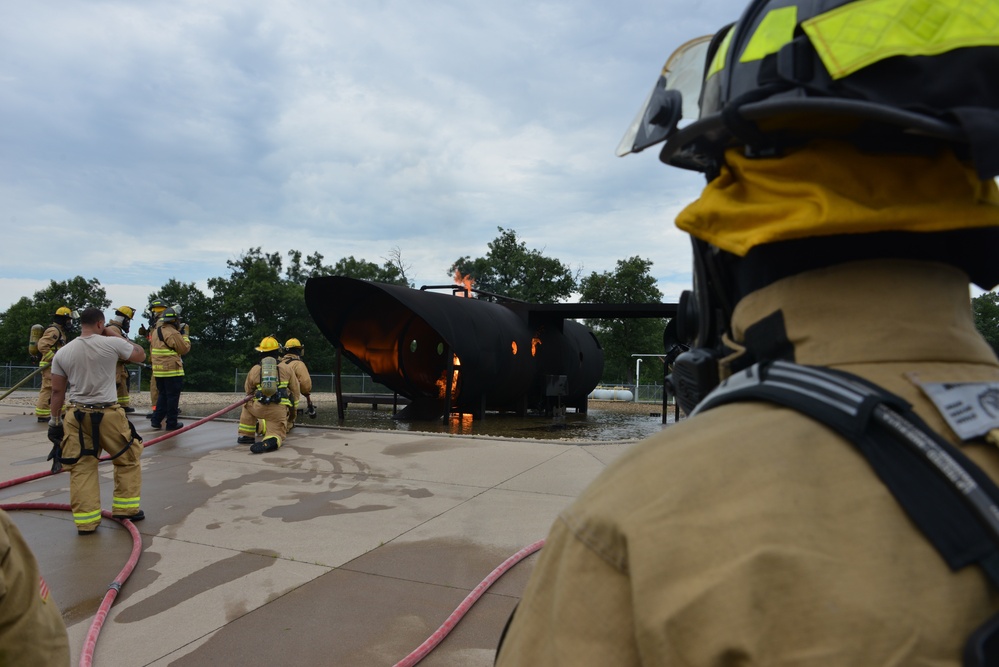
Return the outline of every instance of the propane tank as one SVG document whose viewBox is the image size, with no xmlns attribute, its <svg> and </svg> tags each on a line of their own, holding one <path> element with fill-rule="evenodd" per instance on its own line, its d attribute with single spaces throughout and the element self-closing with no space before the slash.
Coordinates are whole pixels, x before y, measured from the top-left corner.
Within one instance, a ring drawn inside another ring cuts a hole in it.
<svg viewBox="0 0 999 667">
<path fill-rule="evenodd" d="M 29 356 L 36 357 L 39 355 L 38 342 L 44 332 L 44 327 L 38 323 L 31 326 L 29 335 L 28 348 Z"/>
<path fill-rule="evenodd" d="M 261 377 L 260 386 L 261 392 L 265 397 L 270 397 L 277 393 L 278 385 L 278 377 L 277 360 L 271 356 L 266 356 L 261 361 Z"/>
</svg>

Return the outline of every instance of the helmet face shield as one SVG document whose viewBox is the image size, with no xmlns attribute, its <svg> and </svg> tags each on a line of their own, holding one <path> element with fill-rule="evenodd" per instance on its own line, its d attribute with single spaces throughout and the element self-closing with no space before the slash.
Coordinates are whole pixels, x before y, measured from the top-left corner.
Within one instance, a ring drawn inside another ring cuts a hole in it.
<svg viewBox="0 0 999 667">
<path fill-rule="evenodd" d="M 638 152 L 663 141 L 676 130 L 681 120 L 693 121 L 699 117 L 698 104 L 704 77 L 706 59 L 711 36 L 705 36 L 687 42 L 677 49 L 667 60 L 655 85 L 619 144 L 616 154 L 620 156 Z"/>
</svg>

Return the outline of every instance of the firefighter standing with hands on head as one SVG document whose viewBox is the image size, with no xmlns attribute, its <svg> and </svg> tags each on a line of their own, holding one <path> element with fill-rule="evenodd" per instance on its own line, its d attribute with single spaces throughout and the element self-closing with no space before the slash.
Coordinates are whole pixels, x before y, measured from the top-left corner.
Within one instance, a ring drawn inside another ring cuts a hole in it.
<svg viewBox="0 0 999 667">
<path fill-rule="evenodd" d="M 289 365 L 277 363 L 281 349 L 276 337 L 266 336 L 255 349 L 260 353 L 260 362 L 249 371 L 244 386 L 246 395 L 254 397 L 242 407 L 238 428 L 237 444 L 251 444 L 250 453 L 257 454 L 275 451 L 281 447 L 289 429 L 290 411 L 292 407 L 291 397 L 300 393 L 298 378 Z M 262 442 L 255 442 L 255 433 L 261 434 Z"/>
<path fill-rule="evenodd" d="M 285 354 L 280 358 L 280 364 L 290 367 L 298 379 L 299 393 L 292 394 L 291 398 L 292 406 L 289 412 L 289 430 L 294 427 L 296 419 L 302 414 L 303 410 L 300 406 L 300 398 L 305 397 L 307 403 L 309 416 L 315 419 L 316 411 L 311 399 L 312 381 L 308 369 L 302 358 L 304 354 L 304 346 L 298 338 L 289 338 L 284 345 Z"/>
<path fill-rule="evenodd" d="M 36 403 L 35 412 L 38 422 L 47 422 L 52 414 L 50 405 L 52 392 L 50 364 L 55 353 L 68 343 L 68 334 L 71 329 L 74 315 L 70 308 L 63 306 L 58 308 L 53 316 L 53 321 L 43 332 L 37 343 L 37 349 L 40 356 L 39 365 L 43 369 L 41 385 Z"/>
<path fill-rule="evenodd" d="M 671 383 L 688 418 L 624 452 L 555 520 L 499 651 L 497 665 L 687 665 L 999 665 L 999 521 L 999 417 L 999 360 L 974 327 L 968 281 L 988 290 L 999 282 L 999 86 L 999 9 L 995 2 L 941 3 L 755 0 L 734 25 L 672 57 L 618 153 L 634 152 L 663 141 L 662 162 L 705 173 L 708 185 L 675 221 L 693 240 L 695 289 L 681 298 L 676 330 L 692 348 L 676 358 Z"/>
<path fill-rule="evenodd" d="M 118 402 L 123 408 L 126 413 L 131 413 L 136 411 L 130 405 L 129 374 L 124 360 L 119 360 L 116 373 L 116 386 L 118 398 Z M 122 306 L 115 310 L 115 316 L 105 325 L 124 338 L 128 339 L 127 335 L 129 331 L 131 321 L 135 313 L 134 307 Z"/>
<path fill-rule="evenodd" d="M 101 498 L 97 458 L 105 451 L 111 456 L 114 466 L 113 517 L 141 521 L 145 516 L 140 507 L 142 442 L 117 400 L 115 384 L 116 365 L 119 358 L 135 364 L 145 361 L 146 355 L 142 347 L 126 339 L 118 330 L 106 326 L 103 312 L 95 308 L 86 308 L 81 315 L 81 335 L 63 348 L 53 360 L 52 369 L 53 391 L 52 403 L 53 415 L 49 422 L 49 438 L 53 445 L 54 470 L 61 463 L 70 470 L 70 502 L 79 535 L 93 535 L 101 521 Z M 65 402 L 66 408 L 65 420 L 58 417 Z"/>
<path fill-rule="evenodd" d="M 170 431 L 182 428 L 184 424 L 178 421 L 180 396 L 183 388 L 184 368 L 182 357 L 190 351 L 191 345 L 186 324 L 180 323 L 176 307 L 168 307 L 161 314 L 154 329 L 150 335 L 150 354 L 158 395 L 156 409 L 150 424 L 154 430 L 160 429 L 165 419 L 165 430 Z"/>
<path fill-rule="evenodd" d="M 153 298 L 150 303 L 147 310 L 148 322 L 148 327 L 141 325 L 138 331 L 139 335 L 145 337 L 149 343 L 150 349 L 152 349 L 151 336 L 161 314 L 166 310 L 167 306 L 160 298 Z M 157 386 L 155 377 L 151 377 L 149 385 L 150 399 L 150 411 L 146 416 L 149 420 L 154 420 L 158 398 Z"/>
</svg>

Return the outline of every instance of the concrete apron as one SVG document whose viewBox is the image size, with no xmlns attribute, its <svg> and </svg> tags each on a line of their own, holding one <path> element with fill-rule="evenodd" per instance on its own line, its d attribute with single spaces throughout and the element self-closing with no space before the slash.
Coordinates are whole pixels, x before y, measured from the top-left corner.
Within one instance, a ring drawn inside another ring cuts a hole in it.
<svg viewBox="0 0 999 667">
<path fill-rule="evenodd" d="M 94 667 L 243 664 L 384 666 L 399 662 L 431 635 L 477 584 L 508 557 L 544 536 L 557 514 L 612 460 L 633 443 L 587 444 L 340 429 L 296 428 L 279 451 L 255 456 L 236 442 L 236 423 L 213 421 L 144 449 L 142 507 L 148 518 L 136 525 L 142 536 L 142 556 L 112 607 L 96 645 Z M 133 540 L 118 523 L 105 519 L 95 536 L 78 537 L 69 511 L 29 510 L 9 512 L 32 548 L 66 622 L 75 665 L 100 602 L 129 557 Z M 536 554 L 500 578 L 420 666 L 490 667 L 501 630 L 525 585 Z M 48 470 L 46 429 L 29 408 L 0 406 L 0 482 Z M 0 490 L 0 503 L 69 503 L 69 475 L 63 473 Z M 102 506 L 111 509 L 112 464 L 102 463 Z M 139 416 L 132 420 L 147 442 L 160 434 Z"/>
</svg>

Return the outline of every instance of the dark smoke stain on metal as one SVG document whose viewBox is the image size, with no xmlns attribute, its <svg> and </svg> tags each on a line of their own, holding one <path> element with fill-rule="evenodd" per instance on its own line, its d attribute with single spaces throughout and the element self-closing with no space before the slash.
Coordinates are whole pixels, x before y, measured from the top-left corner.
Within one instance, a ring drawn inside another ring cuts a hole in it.
<svg viewBox="0 0 999 667">
<path fill-rule="evenodd" d="M 400 419 L 433 419 L 448 413 L 470 414 L 480 420 L 486 411 L 507 411 L 522 415 L 535 410 L 551 415 L 554 405 L 586 412 L 588 394 L 598 385 L 603 369 L 603 351 L 592 332 L 571 317 L 667 317 L 675 314 L 675 306 L 667 304 L 608 305 L 592 304 L 533 305 L 520 302 L 494 302 L 336 276 L 309 278 L 305 290 L 306 305 L 322 333 L 348 358 L 379 382 L 411 402 L 396 415 Z M 553 384 L 559 387 L 558 396 L 551 394 Z"/>
</svg>

